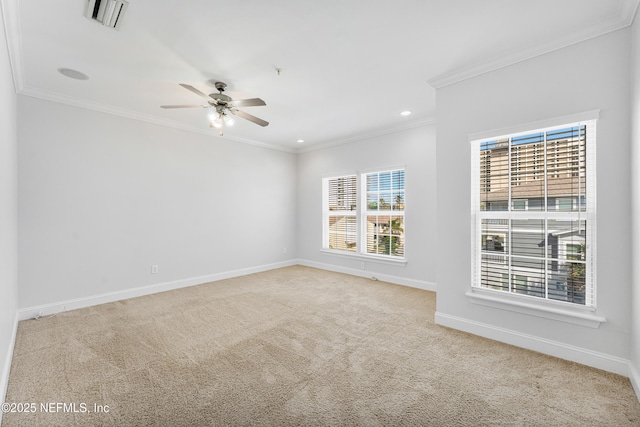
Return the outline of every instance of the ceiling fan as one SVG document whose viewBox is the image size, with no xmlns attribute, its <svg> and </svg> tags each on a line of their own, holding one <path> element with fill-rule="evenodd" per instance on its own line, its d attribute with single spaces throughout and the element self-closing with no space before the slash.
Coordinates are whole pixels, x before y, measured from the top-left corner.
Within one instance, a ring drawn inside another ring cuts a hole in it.
<svg viewBox="0 0 640 427">
<path fill-rule="evenodd" d="M 163 105 L 160 107 L 164 109 L 187 108 L 213 108 L 216 112 L 212 112 L 209 116 L 211 123 L 210 127 L 220 129 L 220 136 L 223 136 L 223 127 L 233 125 L 233 118 L 229 116 L 229 113 L 240 117 L 264 127 L 268 126 L 268 122 L 245 112 L 237 109 L 237 107 L 263 106 L 267 105 L 261 98 L 255 98 L 235 100 L 223 93 L 227 86 L 225 82 L 216 82 L 215 87 L 219 92 L 207 95 L 194 87 L 190 85 L 180 83 L 181 86 L 206 100 L 208 104 L 192 105 Z"/>
</svg>

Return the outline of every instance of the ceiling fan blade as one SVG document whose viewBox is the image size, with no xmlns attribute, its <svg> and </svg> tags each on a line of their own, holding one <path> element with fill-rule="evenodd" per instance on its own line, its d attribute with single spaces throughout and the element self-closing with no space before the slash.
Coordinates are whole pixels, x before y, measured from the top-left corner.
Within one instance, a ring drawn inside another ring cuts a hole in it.
<svg viewBox="0 0 640 427">
<path fill-rule="evenodd" d="M 259 125 L 264 127 L 269 125 L 269 123 L 259 118 L 242 111 L 238 110 L 233 110 L 229 110 L 234 114 L 252 122 Z"/>
<path fill-rule="evenodd" d="M 180 83 L 180 86 L 184 87 L 185 89 L 189 90 L 194 93 L 204 98 L 207 98 L 207 95 L 202 92 L 191 85 L 185 84 Z"/>
<path fill-rule="evenodd" d="M 206 108 L 206 106 L 200 105 L 162 105 L 161 108 L 166 109 L 185 108 Z"/>
<path fill-rule="evenodd" d="M 266 105 L 265 101 L 259 98 L 253 98 L 249 99 L 233 100 L 232 103 L 234 107 L 239 107 L 258 106 L 264 106 Z"/>
</svg>

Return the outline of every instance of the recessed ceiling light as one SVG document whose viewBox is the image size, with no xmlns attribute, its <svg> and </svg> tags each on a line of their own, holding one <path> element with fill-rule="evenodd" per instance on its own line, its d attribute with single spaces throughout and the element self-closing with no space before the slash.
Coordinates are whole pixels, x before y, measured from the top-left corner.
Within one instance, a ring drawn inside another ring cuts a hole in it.
<svg viewBox="0 0 640 427">
<path fill-rule="evenodd" d="M 58 72 L 67 77 L 78 80 L 88 80 L 89 76 L 79 71 L 73 69 L 67 68 L 60 68 L 59 67 Z"/>
<path fill-rule="evenodd" d="M 304 139 L 298 139 L 297 142 L 300 143 L 304 143 L 305 142 Z"/>
<path fill-rule="evenodd" d="M 412 114 L 412 112 L 408 110 L 405 110 L 400 113 L 401 116 L 408 116 Z"/>
</svg>

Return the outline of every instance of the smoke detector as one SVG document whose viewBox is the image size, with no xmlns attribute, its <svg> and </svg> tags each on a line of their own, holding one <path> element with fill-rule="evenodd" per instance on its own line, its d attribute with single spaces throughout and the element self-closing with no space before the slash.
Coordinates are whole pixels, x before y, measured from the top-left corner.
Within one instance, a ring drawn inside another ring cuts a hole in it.
<svg viewBox="0 0 640 427">
<path fill-rule="evenodd" d="M 123 0 L 87 0 L 87 5 L 85 13 L 85 16 L 90 19 L 112 28 L 117 29 L 120 27 L 124 14 L 128 6 L 128 2 Z"/>
</svg>

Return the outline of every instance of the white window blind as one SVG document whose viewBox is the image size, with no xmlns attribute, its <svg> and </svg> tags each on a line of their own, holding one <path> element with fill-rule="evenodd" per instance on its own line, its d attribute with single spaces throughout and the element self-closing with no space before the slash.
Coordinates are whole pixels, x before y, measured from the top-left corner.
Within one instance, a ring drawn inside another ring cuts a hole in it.
<svg viewBox="0 0 640 427">
<path fill-rule="evenodd" d="M 353 252 L 357 252 L 357 180 L 356 175 L 350 175 L 332 178 L 323 179 L 324 209 L 324 237 L 323 248 L 332 249 Z"/>
<path fill-rule="evenodd" d="M 594 274 L 595 200 L 595 147 L 596 121 L 592 120 L 510 135 L 472 141 L 472 215 L 474 220 L 473 247 L 473 286 L 508 293 L 593 307 L 596 303 Z"/>
</svg>

